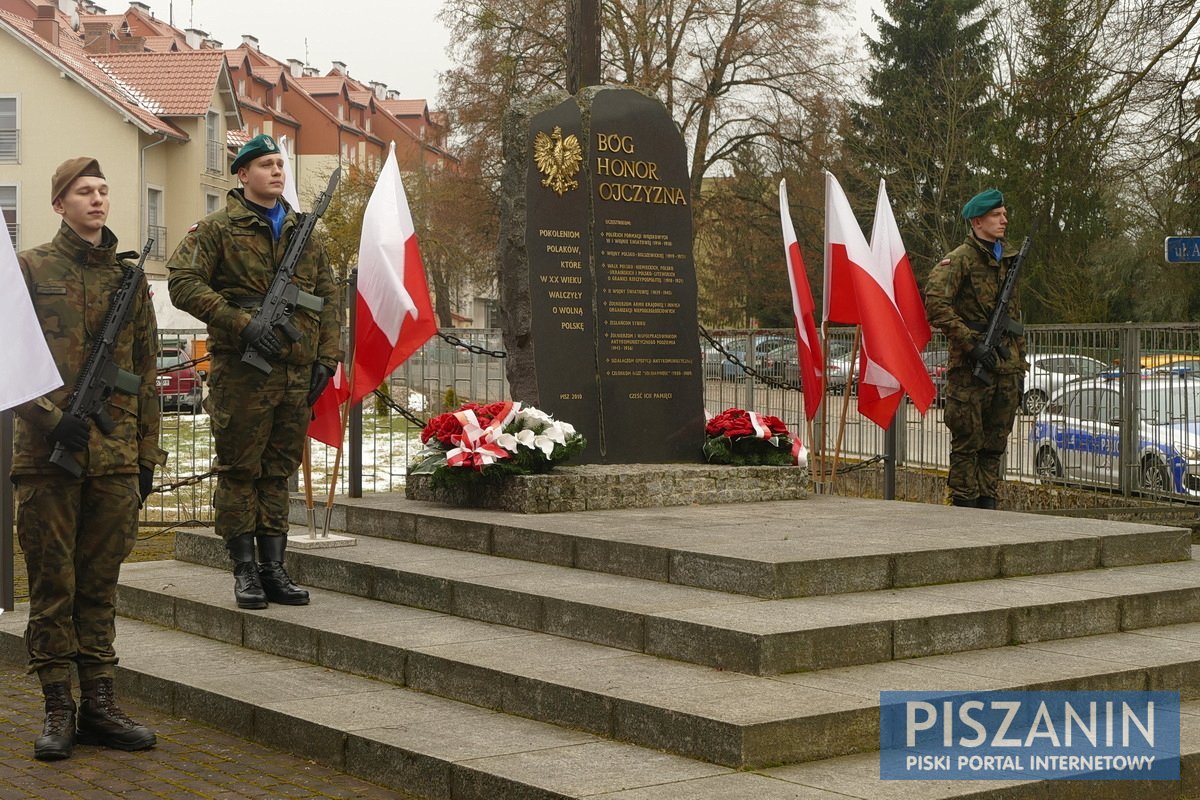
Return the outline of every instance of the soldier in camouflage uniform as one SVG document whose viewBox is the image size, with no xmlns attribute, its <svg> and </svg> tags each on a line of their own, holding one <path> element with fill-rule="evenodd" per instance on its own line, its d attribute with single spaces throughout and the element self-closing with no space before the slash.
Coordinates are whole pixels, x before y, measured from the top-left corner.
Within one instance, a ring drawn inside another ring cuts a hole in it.
<svg viewBox="0 0 1200 800">
<path fill-rule="evenodd" d="M 988 349 L 981 342 L 1006 274 L 1018 253 L 1004 239 L 1008 220 L 1001 192 L 991 188 L 970 199 L 961 212 L 972 229 L 965 242 L 932 269 L 926 286 L 925 301 L 930 322 L 946 335 L 950 349 L 946 376 L 944 420 L 952 435 L 947 484 L 953 505 L 995 509 L 1005 452 L 1020 400 L 1020 389 L 1026 364 L 1024 336 L 1008 334 L 1003 347 Z M 972 375 L 976 364 L 982 364 L 995 378 L 990 386 Z M 1021 319 L 1016 296 L 1008 309 L 1013 320 Z"/>
<path fill-rule="evenodd" d="M 155 466 L 165 463 L 165 454 L 158 446 L 160 410 L 156 387 L 157 328 L 145 281 L 115 344 L 115 364 L 142 378 L 138 394 L 112 393 L 107 410 L 117 427 L 106 435 L 88 421 L 66 412 L 70 396 L 108 312 L 111 296 L 123 279 L 114 233 L 105 225 L 109 209 L 108 186 L 96 159 L 81 157 L 63 162 L 51 181 L 52 207 L 64 220 L 54 240 L 18 254 L 21 272 L 64 386 L 16 407 L 13 473 L 18 503 L 16 529 L 28 570 L 30 602 L 26 639 L 30 669 L 38 675 L 45 698 L 46 716 L 42 735 L 35 741 L 35 756 L 43 761 L 68 758 L 76 740 L 127 750 L 151 748 L 157 740 L 153 732 L 129 719 L 115 703 L 113 692 L 116 588 L 120 566 L 135 544 L 139 506 L 151 489 Z M 78 479 L 48 460 L 56 443 L 84 468 Z M 71 664 L 77 669 L 82 699 L 77 710 L 72 691 Z"/>
<path fill-rule="evenodd" d="M 266 609 L 268 601 L 292 605 L 307 605 L 310 595 L 292 582 L 283 565 L 288 525 L 288 480 L 300 465 L 311 409 L 341 360 L 338 299 L 335 282 L 321 246 L 310 238 L 292 279 L 300 290 L 324 299 L 320 313 L 299 307 L 291 320 L 303 335 L 293 343 L 263 320 L 252 319 L 275 275 L 298 218 L 282 199 L 284 184 L 283 160 L 274 140 L 261 134 L 242 147 L 232 166 L 243 187 L 229 191 L 226 206 L 192 226 L 168 262 L 170 296 L 175 305 L 207 323 L 212 364 L 206 409 L 210 416 L 219 471 L 214 499 L 217 532 L 225 541 L 234 565 L 234 600 L 240 608 Z M 249 346 L 268 359 L 274 369 L 268 376 L 241 361 L 242 351 Z"/>
</svg>

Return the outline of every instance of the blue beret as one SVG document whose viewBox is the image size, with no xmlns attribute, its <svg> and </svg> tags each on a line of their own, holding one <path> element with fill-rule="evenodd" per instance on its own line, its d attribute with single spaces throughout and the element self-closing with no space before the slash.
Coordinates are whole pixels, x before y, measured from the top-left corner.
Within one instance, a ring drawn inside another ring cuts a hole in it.
<svg viewBox="0 0 1200 800">
<path fill-rule="evenodd" d="M 963 207 L 962 212 L 963 219 L 968 220 L 982 216 L 994 209 L 1004 205 L 1003 193 L 996 189 L 987 189 L 971 198 Z"/>
<path fill-rule="evenodd" d="M 241 167 L 261 156 L 280 153 L 280 149 L 272 137 L 266 134 L 261 134 L 251 139 L 240 148 L 231 168 L 231 174 L 236 174 Z"/>
</svg>

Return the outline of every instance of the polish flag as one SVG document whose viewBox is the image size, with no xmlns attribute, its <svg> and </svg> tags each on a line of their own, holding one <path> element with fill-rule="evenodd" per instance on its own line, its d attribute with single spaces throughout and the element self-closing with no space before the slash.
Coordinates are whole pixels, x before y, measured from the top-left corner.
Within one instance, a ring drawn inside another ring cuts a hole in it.
<svg viewBox="0 0 1200 800">
<path fill-rule="evenodd" d="M 921 295 L 887 195 L 885 181 L 881 178 L 880 183 L 871 242 L 871 248 L 881 269 L 891 272 L 895 301 L 918 351 L 922 351 L 931 339 L 931 330 Z"/>
<path fill-rule="evenodd" d="M 805 413 L 809 420 L 814 418 L 824 394 L 823 377 L 823 361 L 814 317 L 815 307 L 808 278 L 798 243 L 790 213 L 785 180 L 781 180 L 779 188 L 780 213 L 785 249 L 785 255 L 792 298 Z"/>
<path fill-rule="evenodd" d="M 292 210 L 300 212 L 296 181 L 293 173 L 289 151 L 289 141 L 287 135 L 280 137 L 278 143 L 283 160 L 284 182 L 283 197 Z"/>
<path fill-rule="evenodd" d="M 39 397 L 61 386 L 64 382 L 54 361 L 35 311 L 10 238 L 6 219 L 0 213 L 0 284 L 8 288 L 0 294 L 0 339 L 4 344 L 0 349 L 0 412 Z"/>
<path fill-rule="evenodd" d="M 331 447 L 341 449 L 343 441 L 343 432 L 341 407 L 351 395 L 342 364 L 338 363 L 335 373 L 311 409 L 311 419 L 306 435 Z"/>
<path fill-rule="evenodd" d="M 908 393 L 921 413 L 926 412 L 934 397 L 934 387 L 895 299 L 891 266 L 883 266 L 866 242 L 841 187 L 832 174 L 826 172 L 826 274 L 836 274 L 848 279 L 841 286 L 852 289 L 858 325 L 862 328 L 862 350 L 858 405 L 860 412 L 884 428 L 889 427 L 904 392 Z"/>
<path fill-rule="evenodd" d="M 411 214 L 403 187 L 392 141 L 388 157 L 365 210 L 359 251 L 358 266 L 355 344 L 351 380 L 351 399 L 355 404 L 386 380 L 393 371 L 438 331 Z"/>
</svg>

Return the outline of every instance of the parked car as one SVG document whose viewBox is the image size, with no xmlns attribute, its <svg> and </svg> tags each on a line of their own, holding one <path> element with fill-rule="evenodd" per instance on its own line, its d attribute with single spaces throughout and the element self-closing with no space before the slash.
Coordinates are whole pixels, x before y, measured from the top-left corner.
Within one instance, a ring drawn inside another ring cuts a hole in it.
<svg viewBox="0 0 1200 800">
<path fill-rule="evenodd" d="M 943 406 L 945 401 L 943 391 L 946 384 L 945 372 L 947 368 L 949 352 L 943 349 L 929 350 L 922 353 L 922 359 L 925 364 L 926 369 L 935 389 L 935 397 L 934 404 L 939 407 Z"/>
<path fill-rule="evenodd" d="M 761 371 L 766 355 L 775 348 L 787 342 L 789 338 L 776 334 L 751 335 L 749 343 L 745 337 L 733 340 L 726 345 L 727 351 L 737 357 L 742 363 Z M 738 381 L 745 379 L 746 373 L 738 366 L 726 359 L 722 364 L 722 379 Z"/>
<path fill-rule="evenodd" d="M 186 349 L 178 347 L 164 347 L 158 352 L 157 365 L 158 374 L 156 380 L 158 392 L 163 408 L 194 413 L 200 410 L 202 397 L 204 375 L 195 366 L 190 364 L 191 358 Z"/>
<path fill-rule="evenodd" d="M 1098 377 L 1111 367 L 1096 359 L 1085 356 L 1069 354 L 1046 353 L 1026 355 L 1031 367 L 1025 375 L 1024 390 L 1021 401 L 1021 409 L 1027 414 L 1037 414 L 1044 406 L 1049 398 L 1073 381 Z"/>
<path fill-rule="evenodd" d="M 789 340 L 768 351 L 763 358 L 763 364 L 759 371 L 765 375 L 798 386 L 800 382 L 798 354 L 798 346 L 795 340 Z"/>
<path fill-rule="evenodd" d="M 1059 391 L 1038 415 L 1030 432 L 1035 473 L 1044 480 L 1075 480 L 1107 486 L 1119 487 L 1121 407 L 1118 383 L 1100 378 L 1076 382 Z M 1139 485 L 1145 489 L 1200 497 L 1200 380 L 1190 377 L 1144 376 L 1139 385 L 1140 420 L 1137 426 L 1137 457 Z"/>
</svg>

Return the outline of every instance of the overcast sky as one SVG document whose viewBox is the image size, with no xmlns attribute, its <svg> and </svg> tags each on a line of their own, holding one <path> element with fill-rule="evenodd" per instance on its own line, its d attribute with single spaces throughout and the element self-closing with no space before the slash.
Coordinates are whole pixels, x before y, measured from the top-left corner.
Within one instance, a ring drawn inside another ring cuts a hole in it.
<svg viewBox="0 0 1200 800">
<path fill-rule="evenodd" d="M 335 59 L 346 63 L 352 77 L 365 82 L 381 81 L 407 98 L 425 97 L 436 108 L 438 73 L 450 66 L 446 51 L 450 33 L 435 19 L 443 4 L 438 0 L 396 0 L 390 4 L 364 0 L 295 0 L 285 3 L 232 0 L 145 0 L 157 18 L 168 19 L 178 28 L 198 27 L 230 49 L 240 45 L 243 33 L 257 36 L 262 51 L 282 60 L 291 58 L 306 59 L 324 75 Z M 860 28 L 869 24 L 871 4 L 882 5 L 876 0 L 855 0 Z M 121 0 L 100 1 L 111 14 L 125 10 Z"/>
</svg>

